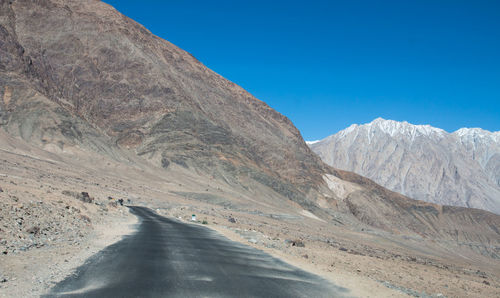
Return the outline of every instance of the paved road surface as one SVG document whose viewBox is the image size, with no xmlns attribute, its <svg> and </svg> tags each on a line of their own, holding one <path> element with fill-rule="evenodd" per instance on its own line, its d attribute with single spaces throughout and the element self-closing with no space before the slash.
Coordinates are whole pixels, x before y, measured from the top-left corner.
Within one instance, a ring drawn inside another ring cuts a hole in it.
<svg viewBox="0 0 500 298">
<path fill-rule="evenodd" d="M 263 252 L 248 246 L 234 242 L 203 226 L 185 223 L 163 217 L 144 207 L 130 207 L 132 212 L 141 219 L 137 232 L 110 246 L 92 257 L 71 276 L 56 285 L 46 297 L 288 297 L 340 297 L 347 295 L 347 290 L 337 287 L 321 278 L 280 261 Z"/>
</svg>

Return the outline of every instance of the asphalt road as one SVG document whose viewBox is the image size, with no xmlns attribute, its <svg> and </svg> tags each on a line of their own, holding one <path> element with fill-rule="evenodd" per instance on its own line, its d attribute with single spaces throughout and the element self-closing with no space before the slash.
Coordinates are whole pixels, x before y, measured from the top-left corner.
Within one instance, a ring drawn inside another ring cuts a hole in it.
<svg viewBox="0 0 500 298">
<path fill-rule="evenodd" d="M 336 286 L 319 277 L 285 263 L 259 250 L 230 240 L 203 226 L 185 223 L 160 216 L 151 210 L 143 207 L 130 207 L 132 212 L 141 219 L 137 232 L 106 248 L 86 261 L 86 263 L 77 269 L 75 274 L 58 283 L 46 297 L 288 297 L 342 297 L 347 295 L 347 290 Z"/>
</svg>

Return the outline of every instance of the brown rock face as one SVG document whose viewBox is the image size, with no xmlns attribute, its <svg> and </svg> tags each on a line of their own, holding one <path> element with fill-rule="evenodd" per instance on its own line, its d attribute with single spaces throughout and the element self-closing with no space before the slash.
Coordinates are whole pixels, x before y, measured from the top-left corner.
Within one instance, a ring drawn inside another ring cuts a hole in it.
<svg viewBox="0 0 500 298">
<path fill-rule="evenodd" d="M 97 143 L 80 130 L 94 130 L 94 135 L 105 138 L 120 147 L 132 149 L 158 166 L 177 165 L 212 172 L 216 176 L 220 171 L 248 175 L 262 182 L 269 181 L 268 176 L 278 178 L 270 186 L 282 192 L 301 193 L 320 180 L 324 165 L 309 150 L 298 131 L 289 120 L 239 87 L 208 69 L 188 53 L 153 35 L 143 27 L 102 2 L 94 1 L 2 1 L 1 12 L 1 63 L 4 106 L 14 97 L 17 109 L 23 109 L 23 117 L 44 122 L 36 115 L 41 96 L 54 114 L 52 131 L 79 142 Z M 48 141 L 31 139 L 33 135 L 42 135 L 41 128 L 47 131 L 49 127 L 34 126 L 27 129 L 14 111 L 11 117 L 3 115 L 10 131 L 32 141 Z M 215 172 L 215 165 L 223 168 Z M 30 110 L 26 105 L 37 105 Z M 75 122 L 82 122 L 80 128 Z M 28 87 L 32 92 L 26 94 Z"/>
</svg>

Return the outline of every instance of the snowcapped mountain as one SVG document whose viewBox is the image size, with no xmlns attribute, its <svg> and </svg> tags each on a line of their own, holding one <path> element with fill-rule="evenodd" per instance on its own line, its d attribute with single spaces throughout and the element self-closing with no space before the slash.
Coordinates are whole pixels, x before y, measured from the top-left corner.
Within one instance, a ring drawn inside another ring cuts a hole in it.
<svg viewBox="0 0 500 298">
<path fill-rule="evenodd" d="M 427 136 L 435 138 L 440 138 L 445 136 L 446 132 L 444 130 L 427 125 L 412 125 L 405 121 L 404 122 L 400 122 L 392 120 L 387 120 L 380 118 L 378 118 L 367 124 L 360 125 L 354 124 L 338 133 L 327 138 L 327 139 L 337 137 L 341 138 L 347 136 L 353 132 L 357 132 L 359 130 L 365 131 L 369 140 L 378 133 L 382 132 L 394 138 L 401 138 L 413 140 L 418 136 Z M 316 143 L 323 142 L 324 140 L 316 141 Z"/>
<path fill-rule="evenodd" d="M 427 125 L 414 125 L 409 123 L 378 118 L 370 123 L 361 125 L 354 124 L 335 134 L 317 142 L 309 143 L 310 148 L 328 164 L 341 169 L 352 171 L 367 177 L 392 190 L 416 199 L 448 205 L 463 206 L 484 209 L 500 214 L 500 132 L 492 132 L 478 128 L 462 128 L 452 133 Z"/>
</svg>

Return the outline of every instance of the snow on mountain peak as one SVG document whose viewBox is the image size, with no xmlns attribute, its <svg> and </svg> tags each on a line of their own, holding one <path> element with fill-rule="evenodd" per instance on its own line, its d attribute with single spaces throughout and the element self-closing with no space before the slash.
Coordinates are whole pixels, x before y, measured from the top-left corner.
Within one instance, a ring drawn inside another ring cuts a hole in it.
<svg viewBox="0 0 500 298">
<path fill-rule="evenodd" d="M 480 128 L 470 128 L 464 127 L 459 129 L 454 132 L 453 133 L 459 136 L 469 135 L 470 134 L 477 133 L 479 129 Z"/>
<path fill-rule="evenodd" d="M 343 138 L 353 133 L 357 135 L 360 131 L 364 131 L 367 135 L 370 142 L 373 137 L 375 132 L 380 131 L 393 137 L 397 136 L 409 139 L 412 141 L 418 136 L 423 136 L 441 139 L 450 134 L 444 130 L 430 125 L 416 125 L 403 121 L 387 120 L 380 117 L 373 120 L 372 122 L 359 125 L 360 124 L 353 124 L 335 134 L 318 141 L 306 141 L 309 146 L 317 143 L 326 141 L 332 139 Z M 456 136 L 463 142 L 474 142 L 478 140 L 489 140 L 500 144 L 500 131 L 492 132 L 478 128 L 461 128 L 451 134 Z"/>
<path fill-rule="evenodd" d="M 479 136 L 484 136 L 492 134 L 492 132 L 479 128 L 469 128 L 463 127 L 465 128 L 461 128 L 454 132 L 456 134 L 460 136 L 472 135 Z"/>
<path fill-rule="evenodd" d="M 354 131 L 360 125 L 356 124 L 352 124 L 347 128 L 339 132 L 338 131 L 338 136 L 341 137 L 343 137 Z M 332 135 L 329 137 L 334 137 L 335 135 L 336 134 Z"/>
<path fill-rule="evenodd" d="M 489 140 L 494 141 L 492 142 L 500 143 L 500 131 L 494 132 L 490 132 L 490 131 L 479 128 L 462 128 L 452 133 L 457 136 L 463 141 Z"/>
<path fill-rule="evenodd" d="M 406 136 L 416 137 L 414 136 L 418 135 L 423 135 L 428 136 L 433 135 L 438 136 L 442 136 L 446 133 L 444 130 L 427 125 L 414 125 L 409 123 L 405 121 L 401 122 L 393 120 L 386 120 L 379 117 L 371 122 L 362 126 L 367 128 L 371 130 L 377 128 L 383 132 L 389 134 L 390 136 L 394 136 L 398 134 Z"/>
</svg>

